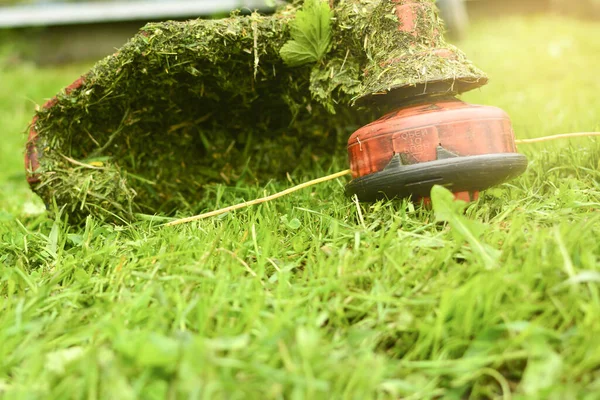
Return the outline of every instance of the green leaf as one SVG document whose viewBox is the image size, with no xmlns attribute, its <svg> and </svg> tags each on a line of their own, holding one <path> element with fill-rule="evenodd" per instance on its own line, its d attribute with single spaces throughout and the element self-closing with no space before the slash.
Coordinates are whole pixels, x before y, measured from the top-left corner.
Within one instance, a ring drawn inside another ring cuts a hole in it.
<svg viewBox="0 0 600 400">
<path fill-rule="evenodd" d="M 527 394 L 531 396 L 538 396 L 542 394 L 548 395 L 543 390 L 550 388 L 558 381 L 562 371 L 563 365 L 562 357 L 557 353 L 553 349 L 544 338 L 538 336 L 528 344 L 531 354 L 520 385 L 521 389 Z"/>
<path fill-rule="evenodd" d="M 176 339 L 153 332 L 124 332 L 117 340 L 115 344 L 116 349 L 121 353 L 134 360 L 138 366 L 145 367 L 161 367 L 167 370 L 173 369 L 176 365 L 180 356 L 181 343 Z"/>
<path fill-rule="evenodd" d="M 220 337 L 208 340 L 206 340 L 207 347 L 217 351 L 228 350 L 230 351 L 235 350 L 242 350 L 248 347 L 250 340 L 250 336 L 247 334 L 242 334 L 242 335 L 231 337 Z"/>
<path fill-rule="evenodd" d="M 487 267 L 491 268 L 496 266 L 498 257 L 500 252 L 481 242 L 479 238 L 484 230 L 484 226 L 480 222 L 471 220 L 464 216 L 463 213 L 468 203 L 455 199 L 453 194 L 447 189 L 441 186 L 435 185 L 431 191 L 431 199 L 437 222 L 447 222 L 450 226 L 455 237 L 459 240 L 464 240 L 468 242 L 474 253 L 478 255 L 481 260 Z"/>
<path fill-rule="evenodd" d="M 327 52 L 329 48 L 332 38 L 331 25 L 331 20 L 333 13 L 327 2 L 320 0 L 305 0 L 302 10 L 298 11 L 294 21 L 290 22 L 291 35 L 292 39 L 285 44 L 280 50 L 280 54 L 285 63 L 290 66 L 298 66 L 309 63 L 320 61 Z"/>
<path fill-rule="evenodd" d="M 293 218 L 289 220 L 287 215 L 285 215 L 280 217 L 280 220 L 289 228 L 293 230 L 296 230 L 301 227 L 301 223 L 299 219 L 297 218 Z"/>
<path fill-rule="evenodd" d="M 62 349 L 47 354 L 46 359 L 45 368 L 48 370 L 60 375 L 64 374 L 66 371 L 68 366 L 82 357 L 84 351 L 82 347 L 72 347 L 70 348 Z"/>
<path fill-rule="evenodd" d="M 293 218 L 292 221 L 291 219 L 287 225 L 290 229 L 296 230 L 296 229 L 300 228 L 301 224 L 301 223 L 297 218 Z"/>
</svg>

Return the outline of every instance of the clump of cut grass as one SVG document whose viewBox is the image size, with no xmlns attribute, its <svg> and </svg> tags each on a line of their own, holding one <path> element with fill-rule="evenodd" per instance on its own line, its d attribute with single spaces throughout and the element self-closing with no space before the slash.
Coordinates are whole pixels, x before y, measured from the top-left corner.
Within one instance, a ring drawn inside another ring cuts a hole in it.
<svg viewBox="0 0 600 400">
<path fill-rule="evenodd" d="M 84 77 L 81 86 L 58 95 L 56 104 L 37 113 L 35 146 L 40 156 L 39 181 L 33 188 L 47 203 L 66 208 L 75 222 L 90 214 L 131 220 L 134 213 L 173 213 L 198 199 L 207 186 L 213 183 L 234 184 L 252 179 L 267 180 L 315 162 L 326 168 L 334 156 L 343 156 L 346 139 L 352 131 L 382 115 L 390 105 L 355 109 L 353 99 L 396 88 L 426 86 L 429 81 L 449 81 L 443 89 L 430 86 L 431 92 L 462 91 L 485 83 L 484 76 L 457 50 L 443 41 L 439 34 L 441 27 L 431 3 L 423 0 L 415 34 L 399 31 L 394 1 L 338 1 L 332 9 L 322 0 L 307 0 L 306 6 L 296 1 L 270 16 L 255 14 L 218 20 L 198 20 L 149 24 L 114 55 L 99 62 Z M 290 46 L 315 46 L 311 57 L 291 62 Z M 434 46 L 452 55 L 447 57 L 422 53 Z M 91 169 L 80 166 L 96 162 L 103 163 L 101 168 Z M 436 41 L 425 40 L 434 30 Z M 458 83 L 469 82 L 468 88 Z"/>
</svg>

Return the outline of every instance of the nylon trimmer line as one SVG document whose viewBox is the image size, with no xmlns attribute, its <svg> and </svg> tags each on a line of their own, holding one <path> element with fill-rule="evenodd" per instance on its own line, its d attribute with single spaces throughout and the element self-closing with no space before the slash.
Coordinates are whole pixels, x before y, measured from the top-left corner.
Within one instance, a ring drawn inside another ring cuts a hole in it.
<svg viewBox="0 0 600 400">
<path fill-rule="evenodd" d="M 351 170 L 347 169 L 330 175 L 312 180 L 292 187 L 277 193 L 257 199 L 245 202 L 193 216 L 175 220 L 165 224 L 165 226 L 172 226 L 200 220 L 219 215 L 232 211 L 251 206 L 271 201 L 308 187 L 339 178 L 343 176 L 351 174 Z M 555 135 L 529 139 L 519 139 L 515 140 L 516 145 L 524 144 L 528 144 L 544 142 L 561 139 L 566 139 L 582 137 L 600 136 L 600 132 L 580 132 Z"/>
</svg>

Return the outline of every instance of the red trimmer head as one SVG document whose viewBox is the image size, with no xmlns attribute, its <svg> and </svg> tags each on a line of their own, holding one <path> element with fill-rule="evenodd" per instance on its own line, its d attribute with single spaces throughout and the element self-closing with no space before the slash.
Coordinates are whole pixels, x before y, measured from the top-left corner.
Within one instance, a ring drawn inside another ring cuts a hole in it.
<svg viewBox="0 0 600 400">
<path fill-rule="evenodd" d="M 469 201 L 477 198 L 479 191 L 506 181 L 524 172 L 527 166 L 527 158 L 516 152 L 513 130 L 508 115 L 500 109 L 494 107 L 470 105 L 451 97 L 450 98 L 422 100 L 415 104 L 406 105 L 359 129 L 349 138 L 348 147 L 351 168 L 354 179 L 347 185 L 346 190 L 349 195 L 356 195 L 360 201 L 373 201 L 384 198 L 407 197 L 411 196 L 415 199 L 427 198 L 433 185 L 442 185 L 453 191 L 457 198 Z"/>
<path fill-rule="evenodd" d="M 527 167 L 527 158 L 516 152 L 513 130 L 508 115 L 500 109 L 493 107 L 469 105 L 452 96 L 486 84 L 487 78 L 481 78 L 474 81 L 444 77 L 437 79 L 416 79 L 412 85 L 402 84 L 391 84 L 386 87 L 381 86 L 385 71 L 377 74 L 367 74 L 367 81 L 373 80 L 371 95 L 362 96 L 359 100 L 388 104 L 398 104 L 399 108 L 376 121 L 359 129 L 348 140 L 348 151 L 353 179 L 346 187 L 347 194 L 356 195 L 360 201 L 373 201 L 384 198 L 407 197 L 427 200 L 433 185 L 445 186 L 454 192 L 457 198 L 469 201 L 477 198 L 479 191 L 498 184 L 521 174 Z M 439 47 L 441 38 L 439 30 L 435 29 L 425 32 L 416 32 L 420 13 L 433 5 L 427 2 L 411 0 L 397 0 L 395 12 L 399 21 L 398 30 L 407 36 L 414 35 L 430 45 L 418 51 L 416 45 L 402 57 L 390 58 L 387 53 L 375 65 L 410 69 L 410 59 L 425 60 L 429 57 L 452 60 L 455 55 Z"/>
</svg>

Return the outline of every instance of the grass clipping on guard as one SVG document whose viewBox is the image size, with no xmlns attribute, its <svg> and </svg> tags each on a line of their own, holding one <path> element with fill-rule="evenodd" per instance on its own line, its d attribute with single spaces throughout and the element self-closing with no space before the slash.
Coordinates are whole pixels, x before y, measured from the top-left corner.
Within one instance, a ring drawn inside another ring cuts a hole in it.
<svg viewBox="0 0 600 400">
<path fill-rule="evenodd" d="M 40 109 L 32 123 L 27 152 L 29 182 L 46 203 L 65 207 L 74 222 L 90 214 L 103 218 L 132 219 L 135 213 L 171 213 L 196 202 L 206 184 L 235 182 L 249 177 L 267 180 L 313 163 L 316 158 L 323 163 L 345 152 L 345 141 L 355 129 L 375 119 L 393 105 L 380 100 L 384 98 L 398 100 L 416 93 L 454 94 L 483 85 L 487 79 L 459 50 L 443 41 L 441 25 L 432 1 L 337 1 L 308 0 L 290 3 L 271 15 L 233 15 L 227 19 L 148 24 L 115 54 L 97 63 L 82 79 Z M 405 23 L 397 10 L 410 5 L 414 18 L 411 26 L 400 29 Z"/>
</svg>

